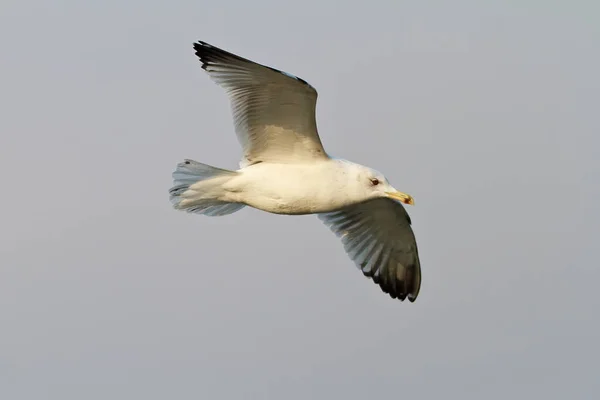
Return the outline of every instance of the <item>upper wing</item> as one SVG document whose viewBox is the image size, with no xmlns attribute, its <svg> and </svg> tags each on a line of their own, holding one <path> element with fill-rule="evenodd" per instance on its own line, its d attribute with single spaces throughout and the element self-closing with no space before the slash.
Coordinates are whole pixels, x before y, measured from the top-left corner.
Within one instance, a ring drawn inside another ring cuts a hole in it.
<svg viewBox="0 0 600 400">
<path fill-rule="evenodd" d="M 319 218 L 339 237 L 341 237 L 346 251 L 350 257 L 362 271 L 365 276 L 372 278 L 375 283 L 379 284 L 382 290 L 393 298 L 397 298 L 403 301 L 407 296 L 412 303 L 417 299 L 421 282 L 421 271 L 416 241 L 411 226 L 410 218 L 401 203 L 389 199 L 381 198 L 351 206 L 342 210 L 329 213 L 319 214 Z"/>
<path fill-rule="evenodd" d="M 244 151 L 244 159 L 241 165 L 248 165 L 262 161 L 285 162 L 327 157 L 318 135 L 315 116 L 317 93 L 315 89 L 303 80 L 278 70 L 258 64 L 200 41 L 193 46 L 202 63 L 202 67 L 216 83 L 225 88 L 230 98 L 236 133 Z"/>
</svg>

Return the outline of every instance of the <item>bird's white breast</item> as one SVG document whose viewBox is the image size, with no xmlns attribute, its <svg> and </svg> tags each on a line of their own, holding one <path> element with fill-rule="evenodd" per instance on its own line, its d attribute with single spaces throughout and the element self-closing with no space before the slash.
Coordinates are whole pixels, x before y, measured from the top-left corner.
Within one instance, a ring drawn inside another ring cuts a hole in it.
<svg viewBox="0 0 600 400">
<path fill-rule="evenodd" d="M 277 214 L 307 214 L 333 211 L 355 202 L 352 190 L 352 179 L 344 165 L 334 160 L 327 160 L 310 163 L 289 164 L 259 163 L 240 170 L 240 175 L 228 182 L 225 188 L 228 194 L 228 201 L 241 202 L 258 209 Z"/>
</svg>

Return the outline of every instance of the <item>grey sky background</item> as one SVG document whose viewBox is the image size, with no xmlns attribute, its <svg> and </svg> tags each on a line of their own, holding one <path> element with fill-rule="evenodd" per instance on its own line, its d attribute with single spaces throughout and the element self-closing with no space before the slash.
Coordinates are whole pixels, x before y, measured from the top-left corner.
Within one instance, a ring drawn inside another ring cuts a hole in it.
<svg viewBox="0 0 600 400">
<path fill-rule="evenodd" d="M 31 1 L 4 0 L 0 8 L 0 176 L 3 187 L 0 232 L 0 399 L 201 399 L 416 398 L 420 399 L 593 398 L 600 392 L 598 369 L 600 327 L 599 264 L 595 245 L 600 234 L 599 189 L 600 6 L 596 2 L 476 1 L 432 2 L 380 1 L 338 3 L 314 0 L 292 3 L 276 1 Z M 191 46 L 199 39 L 304 78 L 318 89 L 317 123 L 327 152 L 383 171 L 394 186 L 415 196 L 416 207 L 409 207 L 424 269 L 422 290 L 415 304 L 391 300 L 353 266 L 336 237 L 314 217 L 282 217 L 249 209 L 216 219 L 172 211 L 167 194 L 175 164 L 187 157 L 225 168 L 236 168 L 240 154 L 225 93 L 202 71 Z"/>
</svg>

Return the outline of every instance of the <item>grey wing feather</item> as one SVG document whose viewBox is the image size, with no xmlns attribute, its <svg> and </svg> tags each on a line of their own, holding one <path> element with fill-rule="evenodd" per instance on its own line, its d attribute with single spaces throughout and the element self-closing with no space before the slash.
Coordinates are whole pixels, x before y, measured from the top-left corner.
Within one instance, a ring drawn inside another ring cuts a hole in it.
<svg viewBox="0 0 600 400">
<path fill-rule="evenodd" d="M 418 295 L 421 283 L 421 270 L 417 246 L 409 217 L 402 204 L 393 200 L 382 198 L 351 206 L 342 210 L 329 213 L 319 214 L 319 218 L 342 240 L 345 249 L 349 256 L 362 271 L 364 275 L 373 279 L 381 288 L 387 294 L 402 301 L 408 297 L 409 301 L 414 302 Z"/>
<path fill-rule="evenodd" d="M 278 70 L 262 65 L 215 47 L 205 42 L 200 41 L 193 45 L 197 55 L 202 63 L 202 67 L 214 81 L 225 89 L 230 98 L 236 133 L 244 151 L 243 166 L 263 161 L 281 162 L 306 160 L 327 157 L 318 135 L 315 114 L 317 95 L 316 90 L 304 80 Z"/>
</svg>

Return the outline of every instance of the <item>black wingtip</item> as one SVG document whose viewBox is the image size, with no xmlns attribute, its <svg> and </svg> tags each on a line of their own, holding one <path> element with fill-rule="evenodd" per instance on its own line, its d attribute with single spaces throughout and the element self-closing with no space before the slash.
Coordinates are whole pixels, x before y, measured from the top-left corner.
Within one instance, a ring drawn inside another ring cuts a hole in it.
<svg viewBox="0 0 600 400">
<path fill-rule="evenodd" d="M 196 51 L 200 51 L 202 49 L 209 48 L 213 48 L 213 46 L 206 42 L 199 40 L 196 42 L 194 42 L 193 46 Z"/>
<path fill-rule="evenodd" d="M 256 64 L 288 77 L 296 80 L 314 89 L 307 81 L 299 77 L 275 68 L 255 62 L 251 60 L 221 49 L 201 40 L 199 40 L 193 44 L 193 46 L 196 55 L 202 63 L 202 68 L 206 70 L 209 64 L 217 62 L 223 62 L 229 60 L 234 60 Z"/>
<path fill-rule="evenodd" d="M 372 274 L 363 270 L 363 275 L 371 279 L 373 283 L 378 285 L 382 291 L 395 300 L 403 302 L 407 299 L 413 304 L 417 299 L 420 287 L 420 279 L 415 282 L 414 280 L 402 281 L 391 281 L 380 275 Z"/>
<path fill-rule="evenodd" d="M 253 62 L 244 58 L 214 46 L 206 42 L 199 40 L 193 44 L 193 47 L 196 55 L 202 63 L 202 68 L 206 70 L 208 65 L 215 63 L 222 62 L 226 62 L 229 60 L 234 60 L 246 62 Z"/>
</svg>

